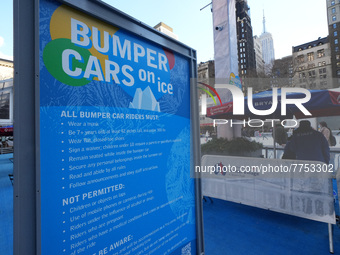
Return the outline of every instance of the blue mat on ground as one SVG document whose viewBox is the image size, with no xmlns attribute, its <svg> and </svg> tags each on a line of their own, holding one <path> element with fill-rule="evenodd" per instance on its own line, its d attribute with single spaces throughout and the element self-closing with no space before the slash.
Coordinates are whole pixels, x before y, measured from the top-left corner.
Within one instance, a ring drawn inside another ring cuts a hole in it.
<svg viewBox="0 0 340 255">
<path fill-rule="evenodd" d="M 208 199 L 203 204 L 204 227 L 205 249 L 205 255 L 216 255 L 233 254 L 270 255 L 305 255 L 318 255 L 329 254 L 328 224 L 327 224 L 257 208 L 213 198 L 212 201 Z M 334 226 L 334 254 L 340 254 L 340 230 L 338 226 Z"/>
<path fill-rule="evenodd" d="M 13 158 L 13 154 L 4 154 L 0 156 L 0 255 L 13 255 L 13 187 L 8 175 L 13 173 L 13 162 L 9 159 Z"/>
</svg>

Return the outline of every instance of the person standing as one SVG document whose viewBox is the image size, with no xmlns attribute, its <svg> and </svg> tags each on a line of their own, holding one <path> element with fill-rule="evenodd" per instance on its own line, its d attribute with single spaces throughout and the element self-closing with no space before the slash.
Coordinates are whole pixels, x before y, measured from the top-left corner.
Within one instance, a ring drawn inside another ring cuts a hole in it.
<svg viewBox="0 0 340 255">
<path fill-rule="evenodd" d="M 285 145 L 287 142 L 287 133 L 282 125 L 278 124 L 275 127 L 275 133 L 274 131 L 272 135 L 273 137 L 275 142 L 281 146 L 285 146 Z"/>
<path fill-rule="evenodd" d="M 286 145 L 284 151 L 284 155 L 295 155 L 295 159 L 301 160 L 320 161 L 328 164 L 330 160 L 330 151 L 328 142 L 325 137 L 322 133 L 315 130 L 311 127 L 311 123 L 307 120 L 301 120 L 299 127 L 293 133 L 290 140 Z"/>
</svg>

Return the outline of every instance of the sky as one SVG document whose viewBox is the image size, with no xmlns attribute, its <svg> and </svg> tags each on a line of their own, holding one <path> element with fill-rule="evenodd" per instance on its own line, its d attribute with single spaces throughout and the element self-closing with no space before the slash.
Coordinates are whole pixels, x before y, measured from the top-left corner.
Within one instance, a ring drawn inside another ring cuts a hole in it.
<svg viewBox="0 0 340 255">
<path fill-rule="evenodd" d="M 263 10 L 266 18 L 266 31 L 271 33 L 274 40 L 275 58 L 281 58 L 292 54 L 292 46 L 297 46 L 312 41 L 316 40 L 320 37 L 324 37 L 328 36 L 327 14 L 327 9 L 326 0 L 287 0 L 283 1 L 271 0 L 248 0 L 248 4 L 250 8 L 251 19 L 253 30 L 253 35 L 260 35 L 263 31 Z"/>
<path fill-rule="evenodd" d="M 7 0 L 5 1 L 1 1 L 0 7 L 1 11 L 0 20 L 0 58 L 5 59 L 13 60 L 13 11 L 12 2 L 11 0 Z"/>
<path fill-rule="evenodd" d="M 248 4 L 250 8 L 253 35 L 261 35 L 263 28 L 263 10 L 266 18 L 266 31 L 272 34 L 274 42 L 275 58 L 281 58 L 292 54 L 292 46 L 296 46 L 328 35 L 326 3 L 326 0 L 287 0 L 283 1 L 271 0 L 248 0 Z M 200 12 L 200 9 L 210 3 L 212 0 L 174 0 L 170 1 L 160 0 L 104 0 L 109 4 L 135 18 L 152 27 L 161 22 L 163 22 L 173 28 L 174 33 L 178 35 L 180 41 L 185 44 L 197 50 L 197 56 L 198 62 L 202 62 L 214 59 L 213 38 L 212 13 L 209 6 Z M 13 12 L 12 1 L 8 0 L 2 0 L 0 5 L 1 9 L 0 22 L 0 58 L 8 59 L 12 59 L 13 53 Z"/>
</svg>

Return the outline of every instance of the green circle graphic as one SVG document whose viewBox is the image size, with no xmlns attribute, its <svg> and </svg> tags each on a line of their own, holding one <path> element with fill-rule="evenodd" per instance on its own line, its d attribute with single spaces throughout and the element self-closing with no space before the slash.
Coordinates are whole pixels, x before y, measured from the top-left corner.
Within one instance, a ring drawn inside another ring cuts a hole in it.
<svg viewBox="0 0 340 255">
<path fill-rule="evenodd" d="M 48 43 L 45 47 L 43 53 L 43 59 L 46 67 L 50 74 L 59 81 L 65 84 L 72 86 L 82 86 L 87 84 L 91 81 L 84 78 L 76 78 L 72 77 L 65 73 L 62 67 L 62 54 L 64 50 L 69 49 L 77 51 L 81 56 L 83 60 L 81 62 L 75 59 L 72 62 L 72 71 L 76 68 L 80 68 L 84 71 L 89 58 L 91 54 L 89 50 L 76 46 L 72 43 L 70 39 L 60 38 L 61 39 L 56 39 Z"/>
</svg>

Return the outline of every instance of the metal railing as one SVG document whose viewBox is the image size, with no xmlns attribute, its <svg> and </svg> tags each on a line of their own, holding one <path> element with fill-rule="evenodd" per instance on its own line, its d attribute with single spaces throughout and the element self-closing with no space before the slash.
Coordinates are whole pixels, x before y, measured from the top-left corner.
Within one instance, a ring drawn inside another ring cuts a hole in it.
<svg viewBox="0 0 340 255">
<path fill-rule="evenodd" d="M 14 150 L 13 147 L 0 147 L 0 154 L 6 154 L 13 153 Z"/>
<path fill-rule="evenodd" d="M 338 149 L 331 149 L 330 154 L 330 164 L 333 164 L 335 170 L 339 169 L 340 165 L 340 150 Z M 264 147 L 262 151 L 264 158 L 275 158 L 274 155 L 274 149 L 271 147 Z M 284 151 L 284 148 L 276 148 L 276 158 L 281 159 Z"/>
</svg>

